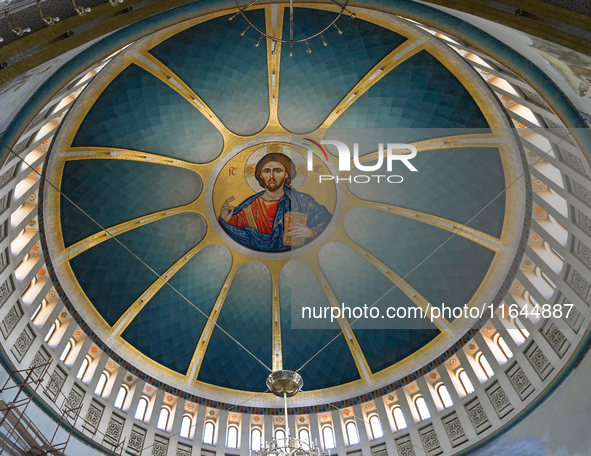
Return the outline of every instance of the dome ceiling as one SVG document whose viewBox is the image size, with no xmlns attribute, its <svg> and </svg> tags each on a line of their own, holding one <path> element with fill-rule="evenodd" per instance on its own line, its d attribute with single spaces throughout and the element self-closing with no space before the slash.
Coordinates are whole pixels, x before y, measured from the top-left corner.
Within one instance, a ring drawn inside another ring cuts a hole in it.
<svg viewBox="0 0 591 456">
<path fill-rule="evenodd" d="M 450 50 L 403 20 L 371 17 L 345 18 L 324 34 L 328 47 L 315 40 L 309 55 L 304 45 L 295 46 L 292 58 L 284 47 L 272 52 L 270 39 L 255 47 L 259 35 L 242 20 L 228 21 L 229 16 L 210 15 L 184 23 L 150 36 L 125 49 L 92 83 L 65 120 L 48 159 L 47 179 L 59 185 L 61 195 L 46 186 L 43 213 L 47 247 L 59 282 L 79 313 L 105 343 L 141 370 L 180 387 L 203 391 L 218 399 L 225 390 L 263 391 L 268 369 L 300 369 L 308 391 L 336 387 L 339 395 L 365 391 L 412 372 L 441 354 L 474 324 L 475 319 L 457 318 L 377 327 L 340 320 L 318 329 L 303 329 L 293 320 L 303 306 L 328 307 L 342 302 L 350 306 L 375 304 L 385 314 L 387 307 L 479 306 L 492 301 L 509 272 L 524 223 L 520 153 L 497 102 L 476 74 Z M 234 206 L 259 191 L 253 171 L 257 160 L 271 152 L 291 155 L 300 180 L 291 182 L 294 191 L 310 196 L 328 213 L 327 221 L 303 247 L 265 252 L 235 240 L 218 217 L 224 202 L 234 195 Z M 402 176 L 402 184 L 375 182 L 368 171 L 341 172 L 341 178 L 367 175 L 369 182 L 318 182 L 317 173 L 338 175 L 336 154 L 315 161 L 314 171 L 307 171 L 305 149 L 291 142 L 303 138 L 339 140 L 348 144 L 358 143 L 362 164 L 375 164 L 378 143 L 412 143 L 418 148 L 414 173 L 398 162 L 391 173 L 383 167 L 378 174 Z M 334 12 L 297 8 L 295 39 L 335 19 Z M 249 18 L 260 30 L 276 33 L 287 29 L 282 8 L 249 11 Z"/>
</svg>

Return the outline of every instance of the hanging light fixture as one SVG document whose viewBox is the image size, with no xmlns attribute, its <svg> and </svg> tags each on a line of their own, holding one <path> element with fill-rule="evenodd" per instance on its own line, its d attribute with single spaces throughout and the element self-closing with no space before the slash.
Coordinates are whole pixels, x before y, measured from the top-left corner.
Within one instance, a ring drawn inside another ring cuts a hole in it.
<svg viewBox="0 0 591 456">
<path fill-rule="evenodd" d="M 296 43 L 305 43 L 307 47 L 306 52 L 310 54 L 312 51 L 308 41 L 319 36 L 322 38 L 323 45 L 327 47 L 327 43 L 323 34 L 331 27 L 334 26 L 340 35 L 343 33 L 336 23 L 343 15 L 347 15 L 353 19 L 357 16 L 347 8 L 350 0 L 345 0 L 343 4 L 335 0 L 330 1 L 340 9 L 335 18 L 319 31 L 306 36 L 300 39 L 294 39 L 294 0 L 290 0 L 289 5 L 289 39 L 284 39 L 279 36 L 273 36 L 260 29 L 251 22 L 245 13 L 250 8 L 260 0 L 252 0 L 244 6 L 240 6 L 238 0 L 234 0 L 239 11 L 229 18 L 230 21 L 239 16 L 241 16 L 248 22 L 248 26 L 241 34 L 243 37 L 248 29 L 252 28 L 257 31 L 260 35 L 271 39 L 273 54 L 277 43 L 284 43 L 289 44 L 289 55 L 293 57 L 293 45 Z"/>
<path fill-rule="evenodd" d="M 31 29 L 28 27 L 24 28 L 20 27 L 14 25 L 12 21 L 12 16 L 9 11 L 7 7 L 4 11 L 5 18 L 7 19 L 8 25 L 11 31 L 15 33 L 18 36 L 22 36 L 23 34 L 31 32 Z"/>
<path fill-rule="evenodd" d="M 91 11 L 91 8 L 89 7 L 84 7 L 77 5 L 76 0 L 72 0 L 73 5 L 77 14 L 80 16 L 82 16 Z"/>
<path fill-rule="evenodd" d="M 54 17 L 45 15 L 42 5 L 42 0 L 36 0 L 36 2 L 38 6 L 40 15 L 42 19 L 46 24 L 50 26 L 53 25 L 59 21 L 61 19 L 58 17 Z"/>
<path fill-rule="evenodd" d="M 275 438 L 270 441 L 265 443 L 261 450 L 256 452 L 257 456 L 324 456 L 324 453 L 315 445 L 291 436 L 289 429 L 288 419 L 287 398 L 295 396 L 301 389 L 303 385 L 303 379 L 297 372 L 286 370 L 271 372 L 266 381 L 267 385 L 271 392 L 277 396 L 283 398 L 284 402 L 285 437 L 279 439 Z"/>
</svg>

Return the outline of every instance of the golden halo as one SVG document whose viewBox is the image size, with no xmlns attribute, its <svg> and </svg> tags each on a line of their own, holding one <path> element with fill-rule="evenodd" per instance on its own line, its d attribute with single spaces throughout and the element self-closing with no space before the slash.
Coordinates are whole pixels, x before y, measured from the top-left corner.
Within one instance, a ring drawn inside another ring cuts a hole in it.
<svg viewBox="0 0 591 456">
<path fill-rule="evenodd" d="M 254 175 L 256 165 L 263 156 L 269 153 L 282 153 L 288 156 L 294 163 L 296 167 L 297 174 L 296 178 L 291 181 L 291 187 L 297 190 L 302 186 L 306 179 L 307 175 L 307 166 L 303 155 L 292 145 L 280 144 L 275 143 L 262 146 L 254 151 L 248 158 L 244 169 L 245 177 L 247 183 L 254 192 L 261 192 L 261 187 Z"/>
</svg>

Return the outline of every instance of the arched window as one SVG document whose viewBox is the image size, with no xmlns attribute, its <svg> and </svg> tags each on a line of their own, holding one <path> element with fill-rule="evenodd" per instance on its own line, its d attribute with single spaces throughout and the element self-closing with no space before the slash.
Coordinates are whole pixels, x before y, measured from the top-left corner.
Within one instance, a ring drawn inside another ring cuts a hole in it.
<svg viewBox="0 0 591 456">
<path fill-rule="evenodd" d="M 41 311 L 45 306 L 45 300 L 42 300 L 42 301 L 38 306 L 31 317 L 31 321 L 35 322 L 35 320 Z"/>
<path fill-rule="evenodd" d="M 64 362 L 70 353 L 74 345 L 74 343 L 73 339 L 70 339 L 67 343 L 65 348 L 62 353 L 59 359 L 62 362 Z"/>
<path fill-rule="evenodd" d="M 534 306 L 538 306 L 539 308 L 539 305 L 537 301 L 530 293 L 526 291 L 525 294 L 525 295 L 530 303 Z"/>
<path fill-rule="evenodd" d="M 229 426 L 227 436 L 227 447 L 230 448 L 234 448 L 232 449 L 238 448 L 238 428 L 235 426 Z"/>
<path fill-rule="evenodd" d="M 49 342 L 49 341 L 54 334 L 56 330 L 58 327 L 58 321 L 56 320 L 52 325 L 49 330 L 47 334 L 44 339 L 45 342 Z"/>
<path fill-rule="evenodd" d="M 394 422 L 396 429 L 397 430 L 405 429 L 407 426 L 402 410 L 400 406 L 397 406 L 392 409 L 392 413 Z"/>
<path fill-rule="evenodd" d="M 507 360 L 513 357 L 513 353 L 512 352 L 503 338 L 500 334 L 496 334 L 496 344 L 497 344 L 506 360 Z"/>
<path fill-rule="evenodd" d="M 545 242 L 544 245 L 547 248 L 554 254 L 563 262 L 565 261 L 564 257 L 555 250 L 549 243 Z"/>
<path fill-rule="evenodd" d="M 453 406 L 453 402 L 448 390 L 446 386 L 442 383 L 437 387 L 437 392 L 440 399 L 442 403 L 444 408 L 447 408 Z"/>
<path fill-rule="evenodd" d="M 86 374 L 87 371 L 90 365 L 90 357 L 86 356 L 83 361 L 76 377 L 77 377 L 78 380 L 82 380 Z"/>
<path fill-rule="evenodd" d="M 203 443 L 208 444 L 212 444 L 213 446 L 214 440 L 215 424 L 211 421 L 206 421 L 204 427 L 203 439 Z"/>
<path fill-rule="evenodd" d="M 99 381 L 96 388 L 95 389 L 95 394 L 102 397 L 104 393 L 105 387 L 108 380 L 108 375 L 106 371 L 103 371 L 100 376 Z"/>
<path fill-rule="evenodd" d="M 554 289 L 556 288 L 556 285 L 554 283 L 545 272 L 540 269 L 541 273 L 541 275 L 548 284 L 549 285 Z"/>
<path fill-rule="evenodd" d="M 115 401 L 114 406 L 115 408 L 120 409 L 122 408 L 128 393 L 128 388 L 124 385 L 122 385 L 119 390 Z"/>
<path fill-rule="evenodd" d="M 478 362 L 487 376 L 487 378 L 491 378 L 494 374 L 494 373 L 491 367 L 483 353 L 480 353 L 477 357 Z"/>
<path fill-rule="evenodd" d="M 191 416 L 187 415 L 184 415 L 181 422 L 180 435 L 181 438 L 190 438 L 190 434 L 192 425 L 192 420 Z"/>
<path fill-rule="evenodd" d="M 354 445 L 359 443 L 359 437 L 358 433 L 357 428 L 354 421 L 349 421 L 348 423 L 347 421 L 345 428 L 349 445 Z"/>
<path fill-rule="evenodd" d="M 514 321 L 516 326 L 520 332 L 524 339 L 526 339 L 528 338 L 530 334 L 529 331 L 528 331 L 520 320 L 519 318 L 515 318 L 515 320 Z"/>
<path fill-rule="evenodd" d="M 298 439 L 308 444 L 309 446 L 310 442 L 310 437 L 308 429 L 304 428 L 301 428 L 298 433 Z"/>
<path fill-rule="evenodd" d="M 162 407 L 160 412 L 157 424 L 157 428 L 161 430 L 165 430 L 167 429 L 170 416 L 170 409 L 166 406 Z"/>
<path fill-rule="evenodd" d="M 136 409 L 135 418 L 136 419 L 143 421 L 145 420 L 148 404 L 148 400 L 146 397 L 142 396 L 139 401 Z"/>
<path fill-rule="evenodd" d="M 466 394 L 470 394 L 474 392 L 474 388 L 467 374 L 464 369 L 461 369 L 458 373 L 458 378 Z"/>
<path fill-rule="evenodd" d="M 285 440 L 285 432 L 282 428 L 278 428 L 275 432 L 275 439 L 277 440 L 281 440 L 281 441 Z"/>
<path fill-rule="evenodd" d="M 336 448 L 334 437 L 334 434 L 331 426 L 327 425 L 322 428 L 322 435 L 324 443 L 324 448 L 327 449 L 332 449 Z"/>
<path fill-rule="evenodd" d="M 430 413 L 427 406 L 425 399 L 423 397 L 419 395 L 414 399 L 416 409 L 419 415 L 420 420 L 424 420 L 430 418 Z"/>
<path fill-rule="evenodd" d="M 251 431 L 251 450 L 254 451 L 260 451 L 262 444 L 262 433 L 260 429 L 261 428 L 253 428 Z"/>
<path fill-rule="evenodd" d="M 378 415 L 373 414 L 369 419 L 369 422 L 372 435 L 372 438 L 375 439 L 383 437 L 383 429 Z"/>
</svg>

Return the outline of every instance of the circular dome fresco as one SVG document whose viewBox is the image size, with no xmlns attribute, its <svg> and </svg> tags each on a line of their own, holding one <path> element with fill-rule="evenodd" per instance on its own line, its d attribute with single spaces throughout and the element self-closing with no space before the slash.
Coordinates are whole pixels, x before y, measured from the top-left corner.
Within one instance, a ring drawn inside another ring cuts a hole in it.
<svg viewBox="0 0 591 456">
<path fill-rule="evenodd" d="M 450 49 L 408 22 L 365 12 L 353 19 L 345 17 L 310 44 L 294 45 L 292 57 L 284 45 L 261 36 L 245 22 L 219 12 L 181 23 L 147 37 L 124 49 L 90 84 L 63 121 L 50 151 L 45 177 L 56 186 L 44 185 L 42 223 L 54 279 L 80 317 L 106 346 L 138 370 L 175 387 L 217 400 L 239 400 L 263 390 L 269 370 L 299 370 L 308 392 L 294 399 L 309 403 L 322 390 L 322 401 L 358 395 L 410 374 L 440 356 L 478 322 L 511 273 L 525 221 L 525 181 L 520 149 L 498 101 L 471 67 Z M 273 36 L 286 36 L 290 17 L 281 6 L 249 10 L 249 21 Z M 336 12 L 296 7 L 294 34 L 296 40 L 334 20 Z M 414 318 L 419 308 L 435 318 Z M 270 394 L 258 402 L 275 404 Z"/>
</svg>

